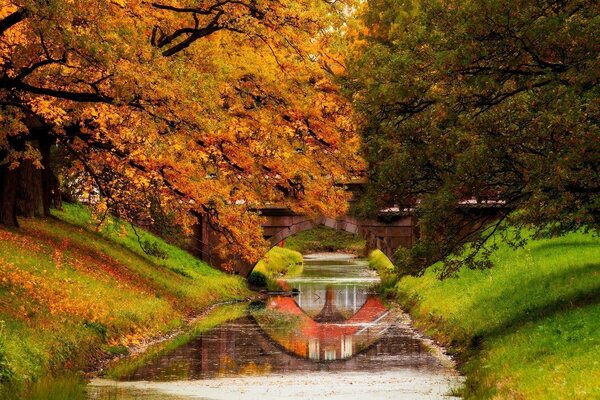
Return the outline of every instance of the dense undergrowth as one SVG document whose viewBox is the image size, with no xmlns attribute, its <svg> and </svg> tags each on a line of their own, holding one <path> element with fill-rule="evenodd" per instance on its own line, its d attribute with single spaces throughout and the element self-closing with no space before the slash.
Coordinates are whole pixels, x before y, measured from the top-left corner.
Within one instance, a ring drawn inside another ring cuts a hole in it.
<svg viewBox="0 0 600 400">
<path fill-rule="evenodd" d="M 249 283 L 255 286 L 276 291 L 282 289 L 282 285 L 278 280 L 285 277 L 292 277 L 300 275 L 303 270 L 303 257 L 301 253 L 287 248 L 278 247 L 274 247 L 256 264 L 248 279 Z"/>
<path fill-rule="evenodd" d="M 365 240 L 357 235 L 351 233 L 330 228 L 323 226 L 317 226 L 315 228 L 298 233 L 286 239 L 285 248 L 297 251 L 303 254 L 323 252 L 341 252 L 352 253 L 361 256 L 365 256 Z"/>
<path fill-rule="evenodd" d="M 462 270 L 457 278 L 439 281 L 435 273 L 436 266 L 431 267 L 423 277 L 403 277 L 397 285 L 397 297 L 402 304 L 409 309 L 419 327 L 435 337 L 457 354 L 462 363 L 461 368 L 467 378 L 464 393 L 465 398 L 480 399 L 587 399 L 600 398 L 600 283 L 600 239 L 577 233 L 555 239 L 532 241 L 524 248 L 515 251 L 504 245 L 492 255 L 496 267 L 487 271 Z"/>
<path fill-rule="evenodd" d="M 23 220 L 20 229 L 0 229 L 0 381 L 2 390 L 12 393 L 48 374 L 88 368 L 99 358 L 112 354 L 126 353 L 128 346 L 136 344 L 148 337 L 158 336 L 182 325 L 186 319 L 214 303 L 243 298 L 249 293 L 241 278 L 223 274 L 185 252 L 142 230 L 137 230 L 141 240 L 160 250 L 156 257 L 143 252 L 130 226 L 113 220 L 97 232 L 91 224 L 89 211 L 85 207 L 66 204 L 63 211 L 55 212 L 56 218 L 41 220 Z"/>
</svg>

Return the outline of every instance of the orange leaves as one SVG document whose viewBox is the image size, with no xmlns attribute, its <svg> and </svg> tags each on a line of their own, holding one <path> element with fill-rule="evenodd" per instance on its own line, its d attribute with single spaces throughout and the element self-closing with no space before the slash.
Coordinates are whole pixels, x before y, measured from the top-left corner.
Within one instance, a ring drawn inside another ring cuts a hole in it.
<svg viewBox="0 0 600 400">
<path fill-rule="evenodd" d="M 228 232 L 229 242 L 221 248 L 243 256 L 256 253 L 262 242 L 259 216 L 251 209 L 266 203 L 283 203 L 302 210 L 315 210 L 332 215 L 344 208 L 344 198 L 336 184 L 361 168 L 349 104 L 340 93 L 331 72 L 344 70 L 336 47 L 344 21 L 342 10 L 351 0 L 328 2 L 302 0 L 291 2 L 247 1 L 223 2 L 215 14 L 175 12 L 137 0 L 112 0 L 100 7 L 96 0 L 57 0 L 49 7 L 41 5 L 21 25 L 22 35 L 8 40 L 23 51 L 7 54 L 11 71 L 0 71 L 13 76 L 28 70 L 27 82 L 42 90 L 18 92 L 21 100 L 52 128 L 61 143 L 77 154 L 61 172 L 85 194 L 100 194 L 104 200 L 97 205 L 100 216 L 109 211 L 130 219 L 151 221 L 150 196 L 162 211 L 175 214 L 183 226 L 194 223 L 188 212 L 214 213 L 214 223 Z M 217 30 L 193 42 L 172 57 L 162 57 L 166 50 L 189 38 L 189 30 L 209 25 L 218 16 Z M 158 3 L 171 6 L 192 6 L 212 11 L 217 1 L 174 2 L 164 0 Z M 168 37 L 182 29 L 184 33 L 167 45 Z M 10 117 L 2 114 L 1 127 L 10 123 Z"/>
<path fill-rule="evenodd" d="M 32 273 L 18 268 L 9 263 L 0 262 L 0 273 L 2 277 L 2 286 L 9 288 L 15 296 L 25 296 L 33 301 L 26 306 L 21 304 L 19 311 L 23 317 L 28 318 L 33 314 L 48 312 L 52 315 L 59 315 L 64 317 L 75 316 L 92 321 L 100 320 L 108 315 L 108 309 L 103 305 L 95 301 L 91 295 L 87 300 L 73 294 L 81 290 L 68 279 L 63 279 L 60 287 L 54 287 L 50 281 Z"/>
<path fill-rule="evenodd" d="M 54 99 L 49 98 L 45 97 L 36 97 L 29 102 L 29 104 L 33 111 L 39 115 L 52 124 L 61 125 L 65 124 L 69 119 L 66 112 L 59 104 L 59 102 Z"/>
</svg>

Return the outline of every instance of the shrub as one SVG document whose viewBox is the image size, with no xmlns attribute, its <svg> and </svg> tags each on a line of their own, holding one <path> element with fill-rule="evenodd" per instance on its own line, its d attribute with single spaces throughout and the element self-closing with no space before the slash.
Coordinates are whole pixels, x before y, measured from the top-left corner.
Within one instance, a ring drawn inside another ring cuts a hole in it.
<svg viewBox="0 0 600 400">
<path fill-rule="evenodd" d="M 122 345 L 116 345 L 112 346 L 108 346 L 106 350 L 109 354 L 117 356 L 124 355 L 128 355 L 129 351 L 126 346 Z"/>
<path fill-rule="evenodd" d="M 262 273 L 261 272 L 253 271 L 248 278 L 248 283 L 255 286 L 263 288 L 267 286 L 268 282 L 268 280 L 266 276 Z"/>
<path fill-rule="evenodd" d="M 163 260 L 168 258 L 168 253 L 155 241 L 144 240 L 141 244 L 141 246 L 144 252 L 149 255 L 152 256 L 156 257 Z"/>
</svg>

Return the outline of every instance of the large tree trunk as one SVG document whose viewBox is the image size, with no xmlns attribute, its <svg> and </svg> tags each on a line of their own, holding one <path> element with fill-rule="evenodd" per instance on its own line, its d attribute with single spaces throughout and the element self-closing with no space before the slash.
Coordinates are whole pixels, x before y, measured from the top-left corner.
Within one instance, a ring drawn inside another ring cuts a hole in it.
<svg viewBox="0 0 600 400">
<path fill-rule="evenodd" d="M 40 150 L 41 157 L 40 161 L 42 168 L 37 167 L 32 160 L 21 160 L 19 167 L 11 169 L 6 165 L 0 165 L 0 225 L 11 226 L 18 226 L 17 215 L 29 218 L 50 216 L 50 208 L 53 203 L 61 203 L 56 197 L 60 196 L 57 183 L 52 171 L 50 161 L 50 149 L 54 139 L 49 136 L 48 130 L 33 128 L 27 137 L 13 138 L 11 144 L 14 149 L 21 150 L 26 148 L 25 142 Z M 4 155 L 0 153 L 0 162 L 4 160 Z"/>
<path fill-rule="evenodd" d="M 17 207 L 18 215 L 26 218 L 43 217 L 44 213 L 42 182 L 42 174 L 40 169 L 30 160 L 24 160 L 18 168 L 19 176 L 17 199 Z"/>
<path fill-rule="evenodd" d="M 54 209 L 62 210 L 62 194 L 60 188 L 60 184 L 59 180 L 56 175 L 52 172 L 50 177 L 51 181 L 50 187 L 52 192 L 50 193 L 51 199 L 51 207 L 56 208 Z"/>
<path fill-rule="evenodd" d="M 17 198 L 18 174 L 18 169 L 10 169 L 8 165 L 2 164 L 0 167 L 0 225 L 18 227 L 16 202 Z"/>
<path fill-rule="evenodd" d="M 52 184 L 55 177 L 51 168 L 50 155 L 50 150 L 53 143 L 53 139 L 47 136 L 42 136 L 39 141 L 39 145 L 41 156 L 41 161 L 43 168 L 41 172 L 41 176 L 43 211 L 43 216 L 49 217 L 53 198 L 53 189 Z M 56 189 L 58 189 L 57 185 Z"/>
</svg>

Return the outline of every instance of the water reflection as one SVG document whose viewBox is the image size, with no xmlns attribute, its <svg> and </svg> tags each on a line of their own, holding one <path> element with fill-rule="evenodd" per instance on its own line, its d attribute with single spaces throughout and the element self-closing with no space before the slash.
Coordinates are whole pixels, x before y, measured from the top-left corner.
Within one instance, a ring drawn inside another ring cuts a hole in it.
<svg viewBox="0 0 600 400">
<path fill-rule="evenodd" d="M 272 339 L 288 351 L 297 356 L 317 361 L 321 360 L 330 361 L 349 358 L 378 341 L 393 323 L 393 318 L 378 297 L 373 296 L 368 298 L 354 315 L 346 319 L 338 309 L 336 302 L 335 290 L 331 287 L 327 287 L 325 294 L 325 302 L 321 311 L 313 318 L 306 314 L 294 299 L 283 297 L 276 297 L 269 300 L 268 309 L 297 318 L 297 324 L 293 330 L 282 331 L 267 323 L 263 324 L 260 316 L 255 317 L 263 331 Z"/>
<path fill-rule="evenodd" d="M 416 383 L 421 379 L 430 380 L 444 375 L 448 372 L 429 351 L 411 329 L 401 319 L 401 315 L 389 311 L 377 296 L 371 293 L 370 289 L 377 279 L 373 272 L 368 270 L 364 261 L 336 256 L 307 258 L 302 276 L 288 280 L 288 284 L 300 292 L 294 297 L 274 296 L 259 304 L 254 304 L 244 317 L 218 327 L 201 335 L 188 343 L 137 368 L 119 379 L 132 384 L 107 385 L 107 381 L 95 381 L 90 390 L 90 398 L 103 399 L 107 391 L 119 389 L 115 399 L 149 398 L 151 389 L 165 393 L 180 392 L 182 382 L 204 381 L 203 388 L 216 386 L 213 380 L 240 379 L 245 376 L 264 377 L 252 382 L 260 392 L 260 379 L 270 380 L 275 374 L 288 374 L 296 378 L 310 376 L 310 373 L 389 373 L 393 371 L 409 372 Z M 447 383 L 436 382 L 433 386 L 441 391 L 447 389 Z M 220 386 L 220 390 L 213 393 L 227 393 L 230 388 Z M 191 392 L 177 398 L 195 397 L 198 393 Z M 367 386 L 370 378 L 360 375 Z M 159 383 L 178 381 L 177 385 Z M 333 375 L 319 375 L 333 380 Z M 145 385 L 140 393 L 141 382 Z"/>
<path fill-rule="evenodd" d="M 343 259 L 338 255 L 333 255 L 334 259 L 322 259 L 314 257 L 306 259 L 302 276 L 286 280 L 287 284 L 299 290 L 295 300 L 307 315 L 315 317 L 324 310 L 326 305 L 335 305 L 336 309 L 345 319 L 355 314 L 367 300 L 372 286 L 378 283 L 379 279 L 373 271 L 368 270 L 368 265 L 365 260 L 350 258 Z"/>
</svg>

